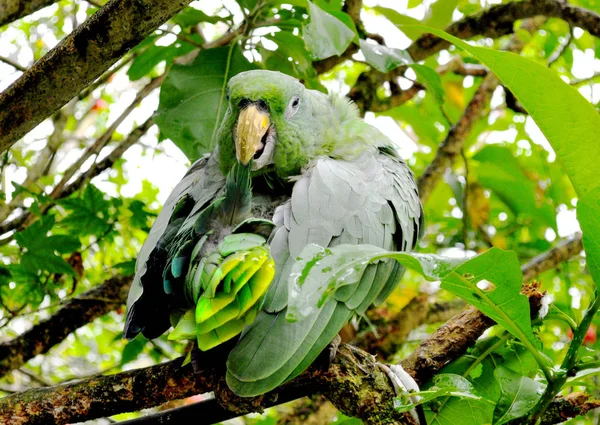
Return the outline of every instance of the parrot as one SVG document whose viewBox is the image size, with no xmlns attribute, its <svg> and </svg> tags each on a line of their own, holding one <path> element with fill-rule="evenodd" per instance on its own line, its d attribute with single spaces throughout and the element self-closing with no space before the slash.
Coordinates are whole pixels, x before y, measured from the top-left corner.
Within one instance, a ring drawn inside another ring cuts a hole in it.
<svg viewBox="0 0 600 425">
<path fill-rule="evenodd" d="M 367 265 L 362 276 L 353 283 L 340 288 L 311 315 L 291 318 L 288 314 L 288 305 L 298 293 L 288 289 L 299 272 L 295 266 L 307 246 L 333 247 L 344 244 L 367 244 L 388 250 L 411 251 L 424 233 L 424 216 L 413 174 L 388 137 L 361 118 L 357 106 L 343 96 L 306 88 L 299 80 L 277 71 L 251 70 L 232 76 L 226 86 L 226 110 L 217 132 L 215 150 L 196 161 L 168 198 L 137 258 L 135 277 L 129 294 L 124 336 L 130 339 L 141 333 L 148 338 L 156 338 L 174 326 L 175 339 L 182 337 L 197 338 L 200 349 L 209 350 L 227 341 L 233 345 L 226 358 L 226 382 L 233 393 L 243 397 L 261 395 L 294 378 L 310 366 L 353 317 L 363 317 L 370 305 L 382 303 L 398 284 L 404 272 L 403 266 L 392 260 L 383 260 Z M 248 286 L 253 285 L 243 302 L 234 301 L 238 287 Z"/>
</svg>

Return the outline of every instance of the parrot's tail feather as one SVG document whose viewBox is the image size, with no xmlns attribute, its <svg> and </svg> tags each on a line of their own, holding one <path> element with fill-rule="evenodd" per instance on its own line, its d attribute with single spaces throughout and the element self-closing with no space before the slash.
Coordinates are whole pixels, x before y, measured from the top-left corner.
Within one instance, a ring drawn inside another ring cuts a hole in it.
<svg viewBox="0 0 600 425">
<path fill-rule="evenodd" d="M 292 323 L 285 321 L 286 309 L 274 315 L 261 312 L 248 331 L 241 338 L 238 344 L 230 354 L 227 363 L 227 383 L 234 393 L 240 396 L 253 396 L 263 394 L 273 389 L 304 371 L 318 356 L 322 352 L 350 318 L 353 312 L 343 304 L 333 300 L 323 307 L 316 316 Z"/>
</svg>

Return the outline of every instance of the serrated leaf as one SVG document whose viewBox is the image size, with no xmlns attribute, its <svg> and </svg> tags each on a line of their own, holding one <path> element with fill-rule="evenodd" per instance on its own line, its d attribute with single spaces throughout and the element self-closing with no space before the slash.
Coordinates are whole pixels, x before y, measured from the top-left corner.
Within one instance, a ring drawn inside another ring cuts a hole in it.
<svg viewBox="0 0 600 425">
<path fill-rule="evenodd" d="M 227 106 L 225 101 L 221 102 L 223 85 L 224 81 L 241 72 L 255 68 L 243 55 L 237 46 L 233 50 L 228 75 L 225 74 L 229 52 L 229 47 L 202 50 L 191 65 L 174 65 L 171 69 L 161 88 L 160 101 L 155 120 L 162 133 L 176 144 L 189 159 L 194 160 L 213 149 L 216 142 L 212 139 L 218 115 L 222 119 Z"/>
<path fill-rule="evenodd" d="M 82 197 L 73 197 L 65 199 L 59 201 L 59 204 L 72 211 L 58 224 L 62 227 L 65 227 L 81 235 L 94 235 L 99 236 L 105 234 L 111 226 L 109 219 L 110 217 L 109 210 L 112 203 L 104 198 L 104 194 L 92 184 L 88 184 L 84 192 Z"/>
<path fill-rule="evenodd" d="M 76 275 L 75 270 L 61 257 L 55 254 L 50 250 L 32 250 L 23 254 L 20 260 L 22 266 L 31 270 L 39 270 L 61 274 Z"/>
<path fill-rule="evenodd" d="M 52 235 L 45 238 L 41 241 L 40 248 L 51 250 L 53 250 L 61 254 L 68 254 L 77 251 L 81 247 L 81 243 L 78 238 L 72 236 L 66 235 Z"/>
<path fill-rule="evenodd" d="M 324 11 L 310 1 L 309 3 L 310 23 L 303 26 L 303 36 L 305 44 L 313 60 L 318 60 L 341 55 L 346 49 L 355 37 L 355 32 L 350 29 L 347 25 L 332 15 Z"/>
</svg>

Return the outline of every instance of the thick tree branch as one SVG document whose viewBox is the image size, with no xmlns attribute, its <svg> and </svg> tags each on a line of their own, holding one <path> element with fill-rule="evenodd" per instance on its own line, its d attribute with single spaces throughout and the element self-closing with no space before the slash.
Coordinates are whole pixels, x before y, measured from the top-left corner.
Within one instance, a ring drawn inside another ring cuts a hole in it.
<svg viewBox="0 0 600 425">
<path fill-rule="evenodd" d="M 360 417 L 368 423 L 373 420 L 373 402 L 386 413 L 387 400 L 392 400 L 391 387 L 380 370 L 374 367 L 372 356 L 344 344 L 328 368 L 320 361 L 295 380 L 260 398 L 248 399 L 234 398 L 222 379 L 222 371 L 212 369 L 195 376 L 189 368 L 182 368 L 177 361 L 139 370 L 110 376 L 93 378 L 79 383 L 18 393 L 0 400 L 0 422 L 5 419 L 7 424 L 65 423 L 96 418 L 158 405 L 168 401 L 214 390 L 225 405 L 235 409 L 229 417 L 255 411 L 292 399 L 290 394 L 297 398 L 318 392 L 322 393 L 344 413 Z M 467 308 L 435 332 L 433 336 L 422 343 L 401 365 L 420 382 L 424 382 L 443 367 L 463 354 L 494 322 L 473 308 Z M 536 274 L 550 269 L 580 252 L 575 248 L 576 242 L 572 242 L 570 249 L 564 249 L 564 243 L 522 267 L 523 274 L 532 278 Z M 525 288 L 536 309 L 541 295 L 535 286 Z M 397 419 L 387 417 L 393 424 Z M 65 399 L 78 402 L 65 403 Z M 16 417 L 12 412 L 22 412 Z"/>
<path fill-rule="evenodd" d="M 219 409 L 218 413 L 232 417 L 264 409 L 269 406 L 317 392 L 323 392 L 342 412 L 362 418 L 366 424 L 397 424 L 404 418 L 393 409 L 394 392 L 387 376 L 375 363 L 372 356 L 360 350 L 343 344 L 331 364 L 314 365 L 299 377 L 271 392 L 256 398 L 239 398 L 232 394 L 224 381 L 224 371 L 215 369 L 206 370 L 199 374 L 194 374 L 191 366 L 181 367 L 181 359 L 159 365 L 108 376 L 99 376 L 77 383 L 31 390 L 0 399 L 0 422 L 9 425 L 62 424 L 92 419 L 159 405 L 167 401 L 207 392 L 214 390 L 222 405 L 230 407 L 230 411 Z M 187 415 L 186 411 L 176 410 L 168 415 Z M 196 417 L 207 417 L 196 412 Z M 211 417 L 220 421 L 220 417 Z"/>
<path fill-rule="evenodd" d="M 34 65 L 0 95 L 0 153 L 2 153 L 34 127 L 77 95 L 119 59 L 124 54 L 186 5 L 190 0 L 112 0 L 81 25 Z"/>
<path fill-rule="evenodd" d="M 571 5 L 566 2 L 554 0 L 531 0 L 527 1 L 511 2 L 495 6 L 474 15 L 468 16 L 450 25 L 445 31 L 459 38 L 464 39 L 480 36 L 496 38 L 513 33 L 514 22 L 518 20 L 540 16 L 560 18 L 572 25 L 577 26 L 586 30 L 595 36 L 600 37 L 600 16 L 592 11 Z M 448 47 L 451 43 L 431 34 L 424 34 L 407 49 L 415 61 L 419 61 Z"/>
<path fill-rule="evenodd" d="M 46 320 L 41 322 L 14 339 L 0 344 L 0 376 L 4 376 L 11 371 L 20 367 L 36 355 L 46 353 L 50 348 L 64 340 L 68 335 L 80 327 L 105 314 L 122 306 L 125 302 L 131 282 L 131 277 L 113 278 L 98 286 L 66 302 L 56 313 Z"/>
<path fill-rule="evenodd" d="M 451 319 L 426 340 L 422 341 L 418 348 L 400 363 L 404 368 L 413 372 L 413 377 L 419 382 L 425 382 L 443 367 L 466 352 L 484 332 L 495 323 L 472 306 L 468 308 Z M 553 268 L 581 252 L 581 235 L 569 242 L 562 243 L 558 246 L 537 257 L 522 267 L 522 271 L 526 281 L 530 280 L 542 272 Z M 537 291 L 531 291 L 529 286 L 524 286 L 524 294 L 539 296 Z M 537 312 L 534 304 L 532 310 L 533 314 Z M 530 295 L 530 305 L 532 299 Z"/>
<path fill-rule="evenodd" d="M 3 0 L 0 4 L 0 27 L 1 27 L 11 22 L 33 13 L 38 10 L 55 3 L 58 0 Z"/>
</svg>

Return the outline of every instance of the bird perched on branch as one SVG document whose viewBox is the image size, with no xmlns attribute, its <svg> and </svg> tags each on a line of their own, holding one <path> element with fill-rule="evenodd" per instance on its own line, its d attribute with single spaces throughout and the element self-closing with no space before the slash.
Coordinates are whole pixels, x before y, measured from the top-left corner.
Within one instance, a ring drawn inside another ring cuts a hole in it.
<svg viewBox="0 0 600 425">
<path fill-rule="evenodd" d="M 389 139 L 360 118 L 356 107 L 346 99 L 307 89 L 297 80 L 281 73 L 268 71 L 248 71 L 232 77 L 227 86 L 228 108 L 218 132 L 216 150 L 195 163 L 169 197 L 138 257 L 135 279 L 129 297 L 125 337 L 132 338 L 141 332 L 148 338 L 156 338 L 174 324 L 176 337 L 197 338 L 200 349 L 209 349 L 229 339 L 237 342 L 227 358 L 227 384 L 239 396 L 255 396 L 271 390 L 304 371 L 328 345 L 353 316 L 362 316 L 371 304 L 383 302 L 399 282 L 404 270 L 398 263 L 388 260 L 370 264 L 356 281 L 340 288 L 308 317 L 288 317 L 287 306 L 297 293 L 289 290 L 293 267 L 309 243 L 327 247 L 343 244 L 368 244 L 390 250 L 412 250 L 423 231 L 423 214 L 412 172 L 398 155 Z"/>
</svg>

